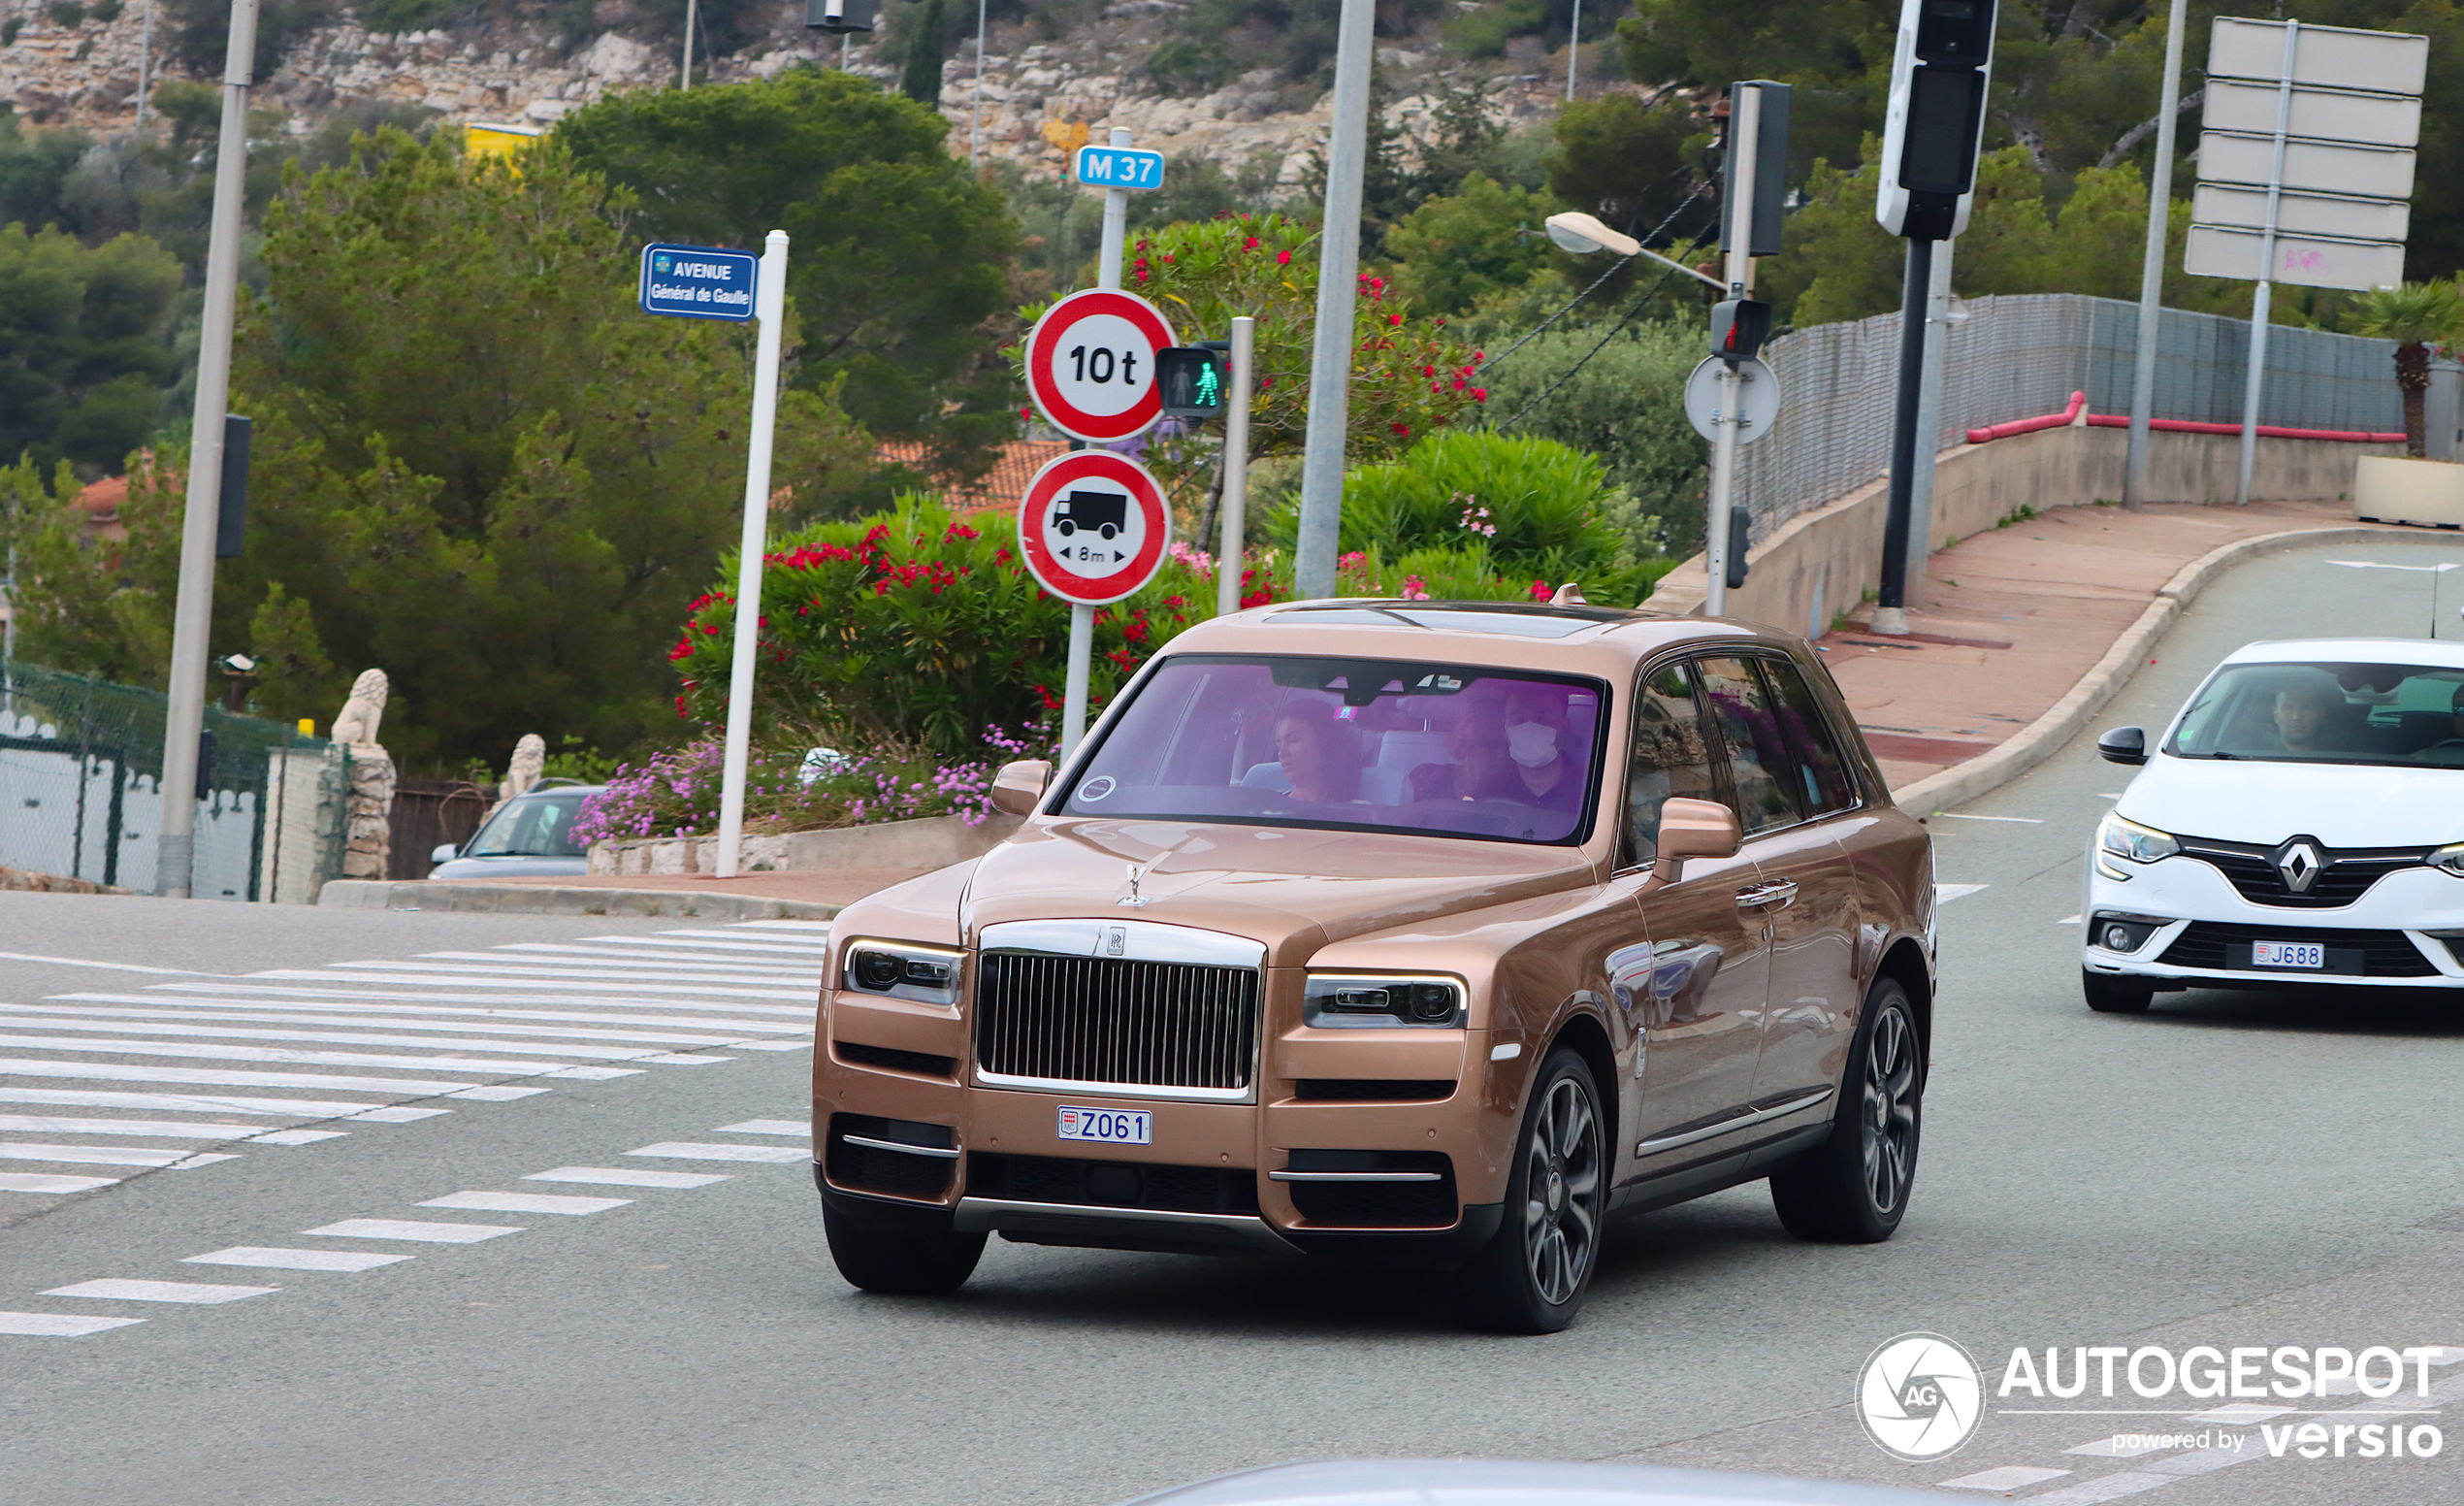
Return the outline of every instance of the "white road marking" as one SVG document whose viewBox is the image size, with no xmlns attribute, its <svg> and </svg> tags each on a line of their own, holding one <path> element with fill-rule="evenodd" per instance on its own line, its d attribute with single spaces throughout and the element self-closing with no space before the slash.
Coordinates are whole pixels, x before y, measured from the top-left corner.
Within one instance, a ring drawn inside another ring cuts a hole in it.
<svg viewBox="0 0 2464 1506">
<path fill-rule="evenodd" d="M 807 1148 L 740 1144 L 707 1144 L 685 1142 L 663 1142 L 626 1152 L 631 1156 L 736 1162 L 785 1162 L 809 1161 L 812 1155 Z"/>
<path fill-rule="evenodd" d="M 811 1132 L 809 1121 L 795 1121 L 757 1119 L 719 1128 L 716 1132 L 783 1135 L 810 1138 Z"/>
<path fill-rule="evenodd" d="M 2062 1451 L 2068 1455 L 2100 1457 L 2128 1458 L 2171 1449 L 2175 1445 L 2163 1439 L 2171 1435 L 2152 1434 L 2125 1435 L 2113 1435 Z"/>
<path fill-rule="evenodd" d="M 305 1130 L 286 1130 L 257 1135 L 247 1143 L 253 1144 L 298 1146 L 333 1138 L 347 1137 L 348 1131 Z"/>
<path fill-rule="evenodd" d="M 312 1250 L 273 1247 L 236 1247 L 185 1259 L 182 1262 L 268 1268 L 356 1272 L 414 1259 L 408 1255 L 335 1250 Z"/>
<path fill-rule="evenodd" d="M 397 1108 L 373 1108 L 364 1114 L 352 1114 L 352 1119 L 362 1119 L 376 1125 L 406 1125 L 415 1120 L 436 1118 L 439 1114 L 450 1114 L 454 1110 L 447 1108 L 414 1108 L 406 1103 Z"/>
<path fill-rule="evenodd" d="M 2083 920 L 2083 915 L 2075 914 L 2056 922 L 2057 925 L 2065 926 L 2080 925 Z"/>
<path fill-rule="evenodd" d="M 2001 1491 L 2013 1490 L 2073 1473 L 2071 1470 L 2020 1465 L 1997 1467 L 1938 1483 L 1938 1488 Z"/>
<path fill-rule="evenodd" d="M 41 1294 L 54 1296 L 199 1304 L 218 1304 L 275 1293 L 280 1288 L 142 1280 L 97 1279 L 47 1291 Z"/>
<path fill-rule="evenodd" d="M 142 1319 L 55 1314 L 0 1312 L 0 1334 L 8 1334 L 71 1337 L 85 1335 L 146 1321 Z"/>
<path fill-rule="evenodd" d="M 199 1085 L 323 1088 L 425 1097 L 470 1085 L 466 1079 L 414 1079 L 375 1078 L 318 1073 L 293 1073 L 213 1070 L 12 1058 L 0 1058 L 0 1075 Z"/>
<path fill-rule="evenodd" d="M 57 966 L 78 966 L 150 974 L 180 976 L 213 976 L 197 970 L 113 963 L 91 960 L 8 952 L 0 952 L 0 960 L 18 961 Z"/>
<path fill-rule="evenodd" d="M 622 947 L 639 947 L 647 949 L 644 955 L 656 955 L 662 951 L 678 953 L 716 952 L 799 958 L 819 962 L 827 956 L 827 942 L 815 944 L 779 940 L 759 940 L 677 939 L 678 933 L 663 933 L 650 936 L 600 936 L 581 938 L 587 943 Z M 543 943 L 520 943 L 524 948 Z"/>
<path fill-rule="evenodd" d="M 632 954 L 560 943 L 517 943 L 486 952 L 435 952 L 418 954 L 420 962 L 478 962 L 490 969 L 557 974 L 568 969 L 593 969 L 654 976 L 677 974 L 688 969 L 735 969 L 759 976 L 761 981 L 816 979 L 819 971 L 810 962 L 722 954 Z"/>
<path fill-rule="evenodd" d="M 470 1210 L 569 1215 L 589 1215 L 631 1204 L 635 1199 L 481 1191 L 467 1191 L 424 1201 L 416 1206 Z"/>
<path fill-rule="evenodd" d="M 674 993 L 680 984 L 702 996 L 790 999 L 801 998 L 804 991 L 761 987 L 783 981 L 764 975 L 721 974 L 686 969 L 660 971 L 562 970 L 539 966 L 526 966 L 389 962 L 335 965 L 326 969 L 274 969 L 250 976 L 344 982 L 364 975 L 375 982 L 456 985 L 482 983 L 494 988 L 569 988 L 578 983 L 617 992 Z M 755 988 L 712 987 L 708 984 L 751 985 Z"/>
<path fill-rule="evenodd" d="M 375 1219 L 352 1219 L 302 1231 L 305 1235 L 462 1244 L 474 1243 L 524 1230 L 525 1227 L 438 1223 Z"/>
<path fill-rule="evenodd" d="M 100 1177 L 0 1172 L 0 1192 L 16 1192 L 47 1195 L 67 1195 L 113 1185 L 123 1179 Z"/>
<path fill-rule="evenodd" d="M 20 1035 L 0 1029 L 0 1049 L 56 1049 L 76 1053 L 163 1057 L 178 1059 L 297 1064 L 429 1068 L 499 1075 L 569 1075 L 579 1072 L 605 1072 L 613 1069 L 575 1067 L 564 1064 L 444 1056 L 423 1057 L 353 1052 L 294 1050 L 285 1048 L 107 1038 L 86 1039 L 70 1036 Z"/>
<path fill-rule="evenodd" d="M 2086 1506 L 2150 1490 L 2175 1482 L 2181 1477 L 2130 1470 L 2091 1478 L 2048 1493 L 2029 1497 L 2030 1506 Z"/>
<path fill-rule="evenodd" d="M 2020 824 L 2045 824 L 2041 818 L 2030 818 L 1965 813 L 1936 812 L 1944 818 Z"/>
<path fill-rule="evenodd" d="M 682 1189 L 698 1187 L 731 1179 L 729 1174 L 678 1172 L 611 1168 L 567 1166 L 528 1175 L 521 1179 L 578 1184 Z"/>
<path fill-rule="evenodd" d="M 758 1041 L 741 1041 L 729 1043 L 730 1050 L 782 1052 L 810 1049 L 815 1042 L 808 1037 L 800 1040 Z"/>
<path fill-rule="evenodd" d="M 719 1009 L 720 1003 L 697 1004 L 671 998 L 677 991 L 673 983 L 621 981 L 567 977 L 537 978 L 443 973 L 435 977 L 402 970 L 385 973 L 303 969 L 272 969 L 249 977 L 253 979 L 293 980 L 303 982 L 360 982 L 450 988 L 482 983 L 499 990 L 566 990 L 582 981 L 604 993 L 639 993 L 661 996 L 656 1001 L 665 1007 Z M 701 986 L 697 981 L 693 993 L 713 999 L 805 999 L 810 991 Z M 630 999 L 585 997 L 567 1001 L 621 1005 Z M 516 996 L 483 995 L 481 1000 L 503 998 L 508 1002 Z M 227 983 L 211 986 L 226 993 L 233 986 Z"/>
<path fill-rule="evenodd" d="M 2452 562 L 2446 562 L 2429 565 L 2406 565 L 2367 561 L 2346 560 L 2329 560 L 2321 563 L 2348 568 L 2439 573 L 2464 567 Z"/>
<path fill-rule="evenodd" d="M 737 923 L 735 930 L 754 931 L 800 932 L 826 934 L 832 928 L 833 922 L 793 919 L 762 919 Z M 681 931 L 662 933 L 667 934 L 686 934 L 706 933 Z"/>
<path fill-rule="evenodd" d="M 444 1096 L 487 1101 L 507 1101 L 554 1091 L 546 1087 L 478 1086 L 462 1089 Z"/>
<path fill-rule="evenodd" d="M 0 1085 L 0 1102 L 97 1108 L 127 1108 L 140 1110 L 252 1114 L 295 1118 L 321 1118 L 347 1115 L 363 1116 L 379 1105 L 345 1101 L 237 1097 L 210 1097 L 21 1088 Z"/>
<path fill-rule="evenodd" d="M 17 1142 L 0 1142 L 0 1160 L 19 1160 L 80 1164 L 121 1165 L 168 1167 L 187 1158 L 191 1153 L 184 1150 L 159 1150 L 126 1147 L 87 1147 Z"/>
<path fill-rule="evenodd" d="M 100 1134 L 138 1135 L 217 1141 L 259 1137 L 259 1143 L 265 1143 L 263 1127 L 241 1124 L 201 1124 L 193 1122 L 146 1121 L 30 1115 L 0 1114 L 0 1131 L 62 1134 Z M 284 1131 L 291 1133 L 317 1133 L 313 1131 Z"/>
<path fill-rule="evenodd" d="M 1947 884 L 1937 883 L 1934 887 L 1934 897 L 1937 903 L 1949 901 L 1990 888 L 1989 884 Z"/>
<path fill-rule="evenodd" d="M 190 1155 L 173 1164 L 169 1169 L 190 1169 L 219 1162 L 241 1158 L 235 1153 L 199 1153 Z"/>
<path fill-rule="evenodd" d="M 604 1061 L 667 1060 L 667 1053 L 654 1048 L 503 1041 L 484 1038 L 435 1038 L 346 1031 L 271 1031 L 187 1024 L 157 1024 L 126 1019 L 69 1019 L 50 1014 L 29 1017 L 0 1005 L 0 1031 L 21 1029 L 227 1039 L 408 1046 L 438 1049 L 485 1050 Z M 463 1029 L 454 1025 L 430 1025 L 429 1030 Z M 1 1044 L 18 1038 L 0 1032 Z M 707 1044 L 726 1045 L 724 1038 L 713 1038 Z M 171 1012 L 157 1011 L 154 1019 Z"/>
<path fill-rule="evenodd" d="M 668 1025 L 697 1030 L 794 1032 L 810 1026 L 756 1020 L 470 1006 L 567 1002 L 623 1009 L 662 1008 L 786 1017 L 810 1022 L 813 1005 L 790 1006 L 729 1002 L 705 1004 L 683 999 L 661 999 L 655 1005 L 643 1000 L 481 994 L 412 994 L 372 990 L 320 989 L 267 986 L 248 989 L 249 997 L 191 999 L 178 996 L 198 992 L 230 995 L 228 985 L 199 986 L 174 984 L 141 995 L 88 993 L 55 996 L 55 999 L 220 1008 L 246 1007 L 341 1013 L 364 1013 L 624 1025 Z"/>
</svg>

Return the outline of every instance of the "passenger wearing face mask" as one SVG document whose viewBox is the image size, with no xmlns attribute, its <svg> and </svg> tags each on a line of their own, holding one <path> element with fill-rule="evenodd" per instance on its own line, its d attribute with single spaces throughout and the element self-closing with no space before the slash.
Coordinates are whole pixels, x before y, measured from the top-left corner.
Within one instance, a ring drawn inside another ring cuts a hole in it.
<svg viewBox="0 0 2464 1506">
<path fill-rule="evenodd" d="M 1421 765 L 1410 772 L 1413 800 L 1508 800 L 1548 808 L 1570 810 L 1580 801 L 1583 775 L 1567 744 L 1568 720 L 1563 693 L 1544 686 L 1518 685 L 1498 696 L 1465 704 L 1446 742 L 1456 763 Z"/>
</svg>

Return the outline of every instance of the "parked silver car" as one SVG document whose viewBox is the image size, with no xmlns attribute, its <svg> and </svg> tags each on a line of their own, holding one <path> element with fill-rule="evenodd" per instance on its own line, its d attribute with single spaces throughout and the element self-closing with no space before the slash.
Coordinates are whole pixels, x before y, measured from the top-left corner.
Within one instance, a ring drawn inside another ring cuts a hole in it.
<svg viewBox="0 0 2464 1506">
<path fill-rule="evenodd" d="M 438 845 L 432 854 L 431 879 L 468 879 L 577 875 L 587 872 L 587 848 L 573 838 L 572 830 L 584 801 L 605 787 L 552 778 L 495 809 L 467 843 Z"/>
</svg>

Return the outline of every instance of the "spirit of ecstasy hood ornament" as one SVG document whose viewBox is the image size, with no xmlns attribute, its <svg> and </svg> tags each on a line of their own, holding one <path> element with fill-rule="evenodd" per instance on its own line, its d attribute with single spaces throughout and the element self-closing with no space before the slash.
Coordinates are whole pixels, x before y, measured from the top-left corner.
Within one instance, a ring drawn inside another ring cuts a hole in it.
<svg viewBox="0 0 2464 1506">
<path fill-rule="evenodd" d="M 1132 864 L 1127 866 L 1128 892 L 1116 902 L 1120 906 L 1135 907 L 1143 906 L 1151 901 L 1140 894 L 1140 887 L 1144 879 L 1155 865 L 1153 861 L 1144 865 Z"/>
</svg>

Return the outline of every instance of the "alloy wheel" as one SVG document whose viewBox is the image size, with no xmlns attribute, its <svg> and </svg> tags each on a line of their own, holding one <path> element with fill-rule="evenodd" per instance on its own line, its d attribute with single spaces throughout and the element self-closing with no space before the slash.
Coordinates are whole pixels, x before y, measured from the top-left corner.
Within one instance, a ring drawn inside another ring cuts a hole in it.
<svg viewBox="0 0 2464 1506">
<path fill-rule="evenodd" d="M 1550 1305 L 1567 1303 L 1579 1292 L 1598 1249 L 1601 1234 L 1604 1151 L 1600 1119 L 1580 1080 L 1562 1076 L 1550 1085 L 1536 1119 L 1527 1151 L 1524 1225 L 1525 1258 L 1534 1290 Z"/>
<path fill-rule="evenodd" d="M 1864 1111 L 1860 1117 L 1865 1184 L 1875 1212 L 1887 1215 L 1897 1210 L 1908 1188 L 1918 1125 L 1918 1071 L 1914 1034 L 1902 1010 L 1889 1007 L 1876 1020 L 1868 1043 L 1864 1072 Z"/>
</svg>

